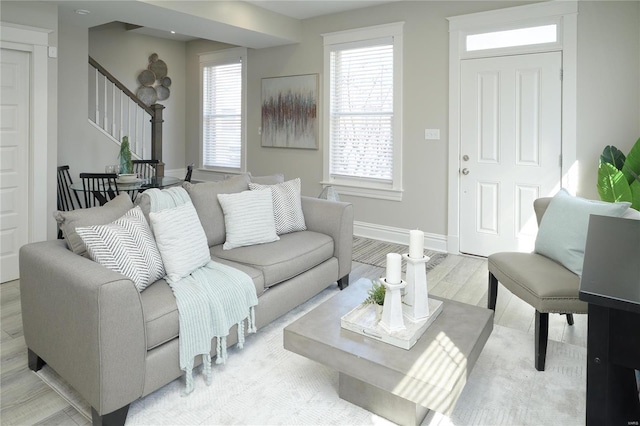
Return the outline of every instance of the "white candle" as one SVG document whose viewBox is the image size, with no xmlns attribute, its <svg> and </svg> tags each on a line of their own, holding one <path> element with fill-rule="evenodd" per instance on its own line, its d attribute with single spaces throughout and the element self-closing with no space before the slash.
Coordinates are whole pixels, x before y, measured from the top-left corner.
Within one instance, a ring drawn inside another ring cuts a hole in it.
<svg viewBox="0 0 640 426">
<path fill-rule="evenodd" d="M 397 284 L 401 282 L 401 269 L 402 255 L 395 253 L 389 253 L 386 258 L 387 262 L 386 273 L 386 281 L 391 284 Z"/>
<path fill-rule="evenodd" d="M 422 259 L 424 255 L 424 232 L 419 230 L 410 230 L 409 255 L 411 258 Z"/>
</svg>

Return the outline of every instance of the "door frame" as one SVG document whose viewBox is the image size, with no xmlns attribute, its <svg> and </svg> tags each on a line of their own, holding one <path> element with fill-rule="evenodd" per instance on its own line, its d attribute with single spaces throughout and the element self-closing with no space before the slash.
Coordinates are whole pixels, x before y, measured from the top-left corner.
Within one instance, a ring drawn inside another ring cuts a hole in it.
<svg viewBox="0 0 640 426">
<path fill-rule="evenodd" d="M 47 225 L 49 214 L 47 189 L 49 172 L 48 167 L 48 73 L 48 37 L 51 30 L 4 22 L 0 22 L 1 28 L 0 47 L 4 49 L 23 51 L 30 53 L 30 74 L 29 78 L 31 91 L 29 102 L 29 157 L 28 186 L 29 190 L 28 199 L 28 242 L 47 240 Z"/>
<path fill-rule="evenodd" d="M 565 2 L 547 2 L 452 17 L 447 18 L 449 22 L 449 104 L 448 211 L 447 252 L 459 255 L 460 228 L 460 66 L 463 59 L 552 51 L 561 51 L 563 75 L 562 88 L 562 159 L 561 164 L 562 186 L 575 194 L 577 182 L 576 127 L 577 92 L 577 23 L 578 3 L 574 0 Z M 558 24 L 558 42 L 546 45 L 536 45 L 469 53 L 464 49 L 466 36 L 470 34 L 541 25 L 546 24 Z"/>
</svg>

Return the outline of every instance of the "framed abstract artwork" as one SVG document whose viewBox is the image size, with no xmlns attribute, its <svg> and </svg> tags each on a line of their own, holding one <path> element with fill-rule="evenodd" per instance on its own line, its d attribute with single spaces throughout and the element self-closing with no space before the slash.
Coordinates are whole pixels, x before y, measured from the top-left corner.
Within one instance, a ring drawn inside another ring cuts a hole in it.
<svg viewBox="0 0 640 426">
<path fill-rule="evenodd" d="M 262 96 L 261 113 L 262 117 L 261 144 L 264 147 L 293 148 L 306 149 L 318 149 L 318 74 L 309 74 L 292 76 L 265 78 L 262 79 Z"/>
</svg>

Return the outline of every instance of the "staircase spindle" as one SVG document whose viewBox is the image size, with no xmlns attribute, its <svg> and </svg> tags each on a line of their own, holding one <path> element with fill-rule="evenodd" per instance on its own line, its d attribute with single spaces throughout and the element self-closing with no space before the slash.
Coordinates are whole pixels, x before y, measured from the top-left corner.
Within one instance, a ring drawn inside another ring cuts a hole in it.
<svg viewBox="0 0 640 426">
<path fill-rule="evenodd" d="M 104 87 L 103 85 L 104 91 L 104 103 L 103 101 L 104 107 L 104 114 L 103 129 L 106 130 L 108 129 L 107 118 L 108 120 L 108 99 L 107 88 L 108 80 L 105 76 L 104 81 Z"/>
<path fill-rule="evenodd" d="M 95 111 L 95 121 L 98 126 L 100 125 L 99 106 L 99 72 L 97 68 L 95 70 L 95 106 L 96 104 Z"/>
</svg>

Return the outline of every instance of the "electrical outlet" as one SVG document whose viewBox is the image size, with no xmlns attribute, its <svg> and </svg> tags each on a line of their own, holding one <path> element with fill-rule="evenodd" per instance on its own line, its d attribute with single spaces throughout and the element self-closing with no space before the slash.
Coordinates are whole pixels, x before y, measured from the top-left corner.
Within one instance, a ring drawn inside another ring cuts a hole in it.
<svg viewBox="0 0 640 426">
<path fill-rule="evenodd" d="M 428 140 L 439 140 L 440 138 L 440 129 L 425 129 L 425 139 Z"/>
</svg>

